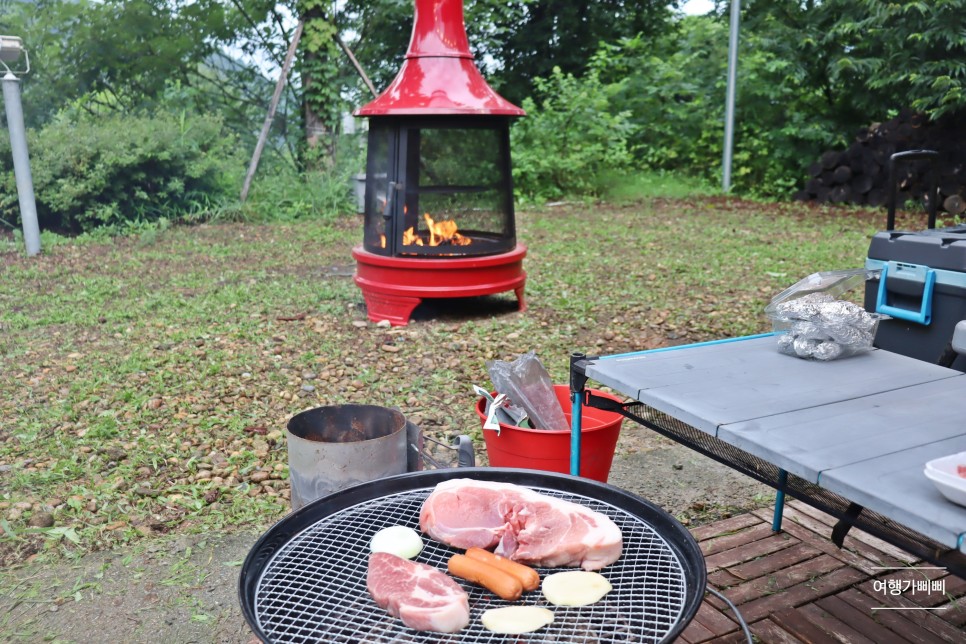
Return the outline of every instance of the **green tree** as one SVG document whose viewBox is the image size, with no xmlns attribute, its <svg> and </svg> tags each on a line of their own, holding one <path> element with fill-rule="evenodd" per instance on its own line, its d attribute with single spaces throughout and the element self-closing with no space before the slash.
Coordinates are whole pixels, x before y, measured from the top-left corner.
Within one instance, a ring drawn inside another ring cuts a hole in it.
<svg viewBox="0 0 966 644">
<path fill-rule="evenodd" d="M 346 108 L 341 89 L 339 60 L 343 55 L 336 44 L 337 26 L 324 14 L 328 3 L 321 0 L 302 0 L 298 6 L 300 18 L 304 21 L 304 32 L 299 47 L 301 53 L 300 66 L 303 94 L 303 111 L 304 127 L 308 146 L 317 150 L 324 159 L 333 160 L 335 152 L 335 135 L 339 126 L 341 114 Z"/>
<path fill-rule="evenodd" d="M 506 32 L 492 54 L 499 64 L 498 88 L 510 100 L 518 101 L 531 93 L 534 78 L 549 76 L 554 68 L 558 68 L 564 73 L 579 75 L 587 69 L 587 63 L 602 41 L 613 42 L 621 38 L 641 35 L 646 38 L 657 36 L 673 27 L 671 10 L 680 3 L 663 0 L 639 0 L 635 2 L 620 0 L 598 0 L 594 2 L 556 2 L 549 0 L 531 0 L 520 7 L 521 18 Z"/>
<path fill-rule="evenodd" d="M 136 0 L 132 1 L 110 0 L 41 0 L 0 4 L 4 29 L 21 36 L 30 55 L 31 71 L 23 80 L 24 111 L 29 127 L 41 127 L 56 117 L 74 120 L 84 114 L 153 113 L 160 110 L 174 113 L 219 114 L 226 128 L 238 136 L 242 146 L 251 149 L 273 88 L 272 73 L 278 74 L 294 27 L 288 7 L 258 0 Z M 271 141 L 290 159 L 295 159 L 296 143 L 304 134 L 299 115 L 302 98 L 296 73 L 284 96 Z"/>
<path fill-rule="evenodd" d="M 378 91 L 382 90 L 392 81 L 402 64 L 411 33 L 413 22 L 413 0 L 348 0 L 337 20 L 342 33 L 351 34 L 346 40 Z M 357 82 L 349 91 L 358 106 L 371 99 L 371 94 Z"/>
<path fill-rule="evenodd" d="M 637 164 L 645 168 L 687 173 L 716 184 L 720 179 L 723 141 L 728 40 L 728 23 L 704 16 L 681 17 L 673 31 L 647 39 L 637 36 L 601 46 L 591 64 L 608 88 L 612 113 L 624 112 L 633 126 L 627 141 Z M 736 109 L 736 134 L 732 172 L 735 191 L 770 196 L 788 195 L 807 165 L 823 149 L 840 141 L 839 128 L 829 116 L 823 89 L 813 87 L 806 69 L 781 53 L 789 35 L 782 30 L 747 31 L 743 34 L 741 59 L 738 71 L 738 97 Z"/>
<path fill-rule="evenodd" d="M 610 41 L 639 34 L 652 35 L 661 33 L 672 26 L 672 9 L 680 4 L 680 0 L 639 0 L 635 2 L 620 0 L 598 0 L 594 2 L 554 2 L 547 0 L 464 0 L 465 22 L 471 48 L 477 63 L 493 86 L 509 99 L 518 103 L 533 93 L 534 78 L 550 76 L 554 67 L 566 74 L 581 75 L 601 41 Z M 340 27 L 353 33 L 352 47 L 378 88 L 383 88 L 391 81 L 402 62 L 412 28 L 413 0 L 346 0 Z"/>
<path fill-rule="evenodd" d="M 880 119 L 902 108 L 910 107 L 934 118 L 966 108 L 966 20 L 966 0 L 905 0 L 886 2 L 879 0 L 750 0 L 745 11 L 745 31 L 764 37 L 772 34 L 771 51 L 803 70 L 811 86 L 824 92 L 829 111 L 844 121 Z"/>
<path fill-rule="evenodd" d="M 130 111 L 157 100 L 172 83 L 192 84 L 198 81 L 199 65 L 219 52 L 219 44 L 229 39 L 235 28 L 219 3 L 208 0 L 163 2 L 106 0 L 99 2 L 80 0 L 74 2 L 42 0 L 34 3 L 13 3 L 6 6 L 5 20 L 24 40 L 30 56 L 32 71 L 24 80 L 25 115 L 33 126 L 45 122 L 70 101 L 88 112 L 109 111 Z"/>
<path fill-rule="evenodd" d="M 743 5 L 739 58 L 733 178 L 734 189 L 740 193 L 787 197 L 806 175 L 805 169 L 826 149 L 844 146 L 859 127 L 888 118 L 909 106 L 935 117 L 963 109 L 962 84 L 966 71 L 965 30 L 960 15 L 966 15 L 966 0 L 943 0 L 932 3 L 913 2 L 752 0 Z M 601 47 L 596 58 L 601 80 L 614 89 L 610 110 L 627 112 L 634 127 L 629 143 L 637 161 L 647 167 L 682 171 L 718 181 L 721 169 L 728 32 L 728 3 L 719 3 L 717 14 L 680 18 L 676 29 L 657 36 L 623 38 Z"/>
</svg>

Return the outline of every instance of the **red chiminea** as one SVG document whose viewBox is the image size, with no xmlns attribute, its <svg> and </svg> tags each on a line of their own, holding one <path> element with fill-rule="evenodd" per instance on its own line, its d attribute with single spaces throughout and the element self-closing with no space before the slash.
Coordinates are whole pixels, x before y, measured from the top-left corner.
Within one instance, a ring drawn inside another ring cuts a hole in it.
<svg viewBox="0 0 966 644">
<path fill-rule="evenodd" d="M 508 125 L 512 118 L 523 116 L 525 112 L 499 96 L 483 79 L 470 54 L 463 18 L 462 0 L 415 0 L 414 25 L 406 59 L 396 78 L 380 96 L 354 113 L 369 118 L 363 244 L 352 251 L 357 263 L 355 282 L 362 289 L 371 321 L 389 320 L 393 325 L 406 325 L 414 308 L 425 298 L 469 297 L 515 290 L 520 310 L 525 309 L 523 260 L 527 248 L 516 243 Z"/>
</svg>

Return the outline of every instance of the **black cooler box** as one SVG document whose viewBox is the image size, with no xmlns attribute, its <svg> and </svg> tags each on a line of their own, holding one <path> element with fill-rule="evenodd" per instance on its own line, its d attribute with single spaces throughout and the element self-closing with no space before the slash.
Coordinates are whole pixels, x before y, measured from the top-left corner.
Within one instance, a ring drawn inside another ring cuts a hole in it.
<svg viewBox="0 0 966 644">
<path fill-rule="evenodd" d="M 936 364 L 943 355 L 952 337 L 955 325 L 966 318 L 966 224 L 953 227 L 933 229 L 915 232 L 889 230 L 873 235 L 865 268 L 881 271 L 879 278 L 867 282 L 864 298 L 865 309 L 889 315 L 893 319 L 884 319 L 879 324 L 874 343 L 876 347 Z M 957 356 L 951 367 L 966 372 L 966 357 Z"/>
</svg>

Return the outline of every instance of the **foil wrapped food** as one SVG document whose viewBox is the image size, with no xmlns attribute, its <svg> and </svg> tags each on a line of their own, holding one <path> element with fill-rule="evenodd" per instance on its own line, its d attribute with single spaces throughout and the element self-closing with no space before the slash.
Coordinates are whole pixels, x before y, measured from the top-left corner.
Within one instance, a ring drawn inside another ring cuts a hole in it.
<svg viewBox="0 0 966 644">
<path fill-rule="evenodd" d="M 800 357 L 821 360 L 830 360 L 846 355 L 850 355 L 871 348 L 878 319 L 877 315 L 869 313 L 854 303 L 836 299 L 827 293 L 812 293 L 782 302 L 775 307 L 775 325 L 784 327 L 785 333 L 778 337 L 778 347 L 780 352 Z"/>
</svg>

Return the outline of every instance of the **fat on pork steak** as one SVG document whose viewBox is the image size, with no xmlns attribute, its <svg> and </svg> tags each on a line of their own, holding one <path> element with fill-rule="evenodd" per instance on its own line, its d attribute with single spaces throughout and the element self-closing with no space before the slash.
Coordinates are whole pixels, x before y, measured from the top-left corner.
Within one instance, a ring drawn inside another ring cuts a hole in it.
<svg viewBox="0 0 966 644">
<path fill-rule="evenodd" d="M 406 626 L 415 630 L 454 633 L 468 626 L 470 619 L 468 594 L 458 583 L 441 571 L 431 566 L 405 559 L 389 553 L 371 553 L 367 573 L 367 589 L 377 605 L 400 619 Z"/>
<path fill-rule="evenodd" d="M 423 532 L 433 538 L 456 548 L 478 547 L 488 549 L 518 562 L 545 567 L 580 567 L 589 571 L 598 570 L 616 561 L 622 553 L 622 535 L 619 528 L 606 516 L 575 503 L 551 497 L 514 484 L 463 479 L 453 479 L 438 484 L 421 508 L 420 525 Z"/>
</svg>

